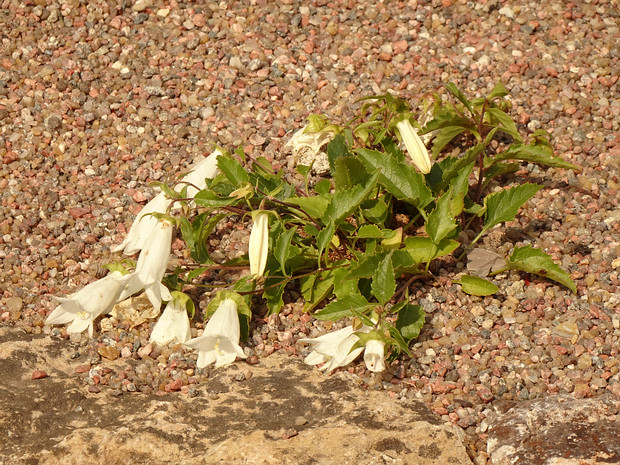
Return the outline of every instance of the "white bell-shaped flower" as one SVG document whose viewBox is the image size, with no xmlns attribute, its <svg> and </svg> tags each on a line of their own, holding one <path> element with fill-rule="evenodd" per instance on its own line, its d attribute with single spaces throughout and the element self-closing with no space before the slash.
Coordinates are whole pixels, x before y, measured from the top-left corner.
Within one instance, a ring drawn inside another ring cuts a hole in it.
<svg viewBox="0 0 620 465">
<path fill-rule="evenodd" d="M 191 338 L 190 323 L 187 311 L 187 301 L 192 302 L 186 294 L 178 292 L 171 292 L 173 299 L 169 301 L 162 314 L 154 327 L 150 337 L 150 341 L 162 345 L 172 342 L 184 343 Z"/>
<path fill-rule="evenodd" d="M 138 258 L 135 271 L 126 277 L 126 285 L 120 297 L 120 301 L 143 289 L 152 305 L 158 310 L 161 308 L 161 303 L 162 299 L 169 302 L 172 298 L 169 291 L 161 282 L 166 270 L 171 247 L 172 237 L 172 224 L 165 220 L 159 220 L 150 234 Z"/>
<path fill-rule="evenodd" d="M 89 336 L 93 337 L 93 322 L 98 316 L 110 312 L 119 299 L 121 293 L 125 285 L 123 280 L 127 279 L 120 272 L 114 271 L 101 279 L 89 284 L 80 290 L 65 298 L 53 297 L 59 304 L 46 319 L 45 324 L 51 325 L 71 323 L 67 328 L 68 333 L 80 333 L 88 328 Z"/>
<path fill-rule="evenodd" d="M 205 328 L 202 336 L 192 339 L 185 344 L 188 346 L 197 349 L 199 353 L 197 361 L 197 367 L 202 368 L 210 364 L 215 362 L 215 368 L 230 364 L 238 357 L 243 358 L 247 358 L 239 345 L 240 331 L 239 317 L 237 311 L 237 303 L 231 299 L 224 299 L 209 320 Z"/>
<path fill-rule="evenodd" d="M 384 359 L 385 353 L 385 342 L 380 340 L 375 339 L 371 339 L 366 342 L 364 355 L 364 359 L 366 366 L 370 371 L 375 372 L 381 372 L 385 370 L 385 363 Z"/>
<path fill-rule="evenodd" d="M 122 243 L 112 249 L 113 253 L 122 251 L 126 255 L 132 255 L 143 249 L 146 242 L 157 224 L 158 220 L 149 213 L 166 213 L 167 209 L 170 204 L 170 199 L 166 198 L 165 194 L 161 192 L 145 205 L 136 217 L 131 227 L 129 232 Z"/>
<path fill-rule="evenodd" d="M 355 344 L 359 341 L 352 326 L 348 326 L 344 328 L 324 335 L 316 338 L 303 338 L 298 341 L 313 345 L 313 351 L 305 358 L 304 363 L 311 365 L 325 364 L 320 369 L 325 372 L 330 372 L 339 367 L 345 366 L 352 362 L 365 349 L 362 347 L 351 350 Z"/>
</svg>

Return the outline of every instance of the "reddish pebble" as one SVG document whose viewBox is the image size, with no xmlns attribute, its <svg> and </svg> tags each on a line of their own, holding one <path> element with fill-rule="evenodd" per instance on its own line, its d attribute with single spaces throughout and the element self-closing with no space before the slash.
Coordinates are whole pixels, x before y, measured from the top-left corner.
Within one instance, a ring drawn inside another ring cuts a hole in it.
<svg viewBox="0 0 620 465">
<path fill-rule="evenodd" d="M 78 373 L 85 373 L 89 371 L 90 369 L 90 365 L 88 364 L 84 365 L 80 365 L 75 368 L 75 372 Z"/>
<path fill-rule="evenodd" d="M 174 381 L 165 385 L 165 391 L 168 392 L 180 391 L 183 385 L 183 381 L 180 379 L 178 379 Z"/>
<path fill-rule="evenodd" d="M 34 370 L 32 373 L 31 378 L 32 380 L 41 379 L 48 377 L 48 375 L 45 371 L 39 370 Z"/>
</svg>

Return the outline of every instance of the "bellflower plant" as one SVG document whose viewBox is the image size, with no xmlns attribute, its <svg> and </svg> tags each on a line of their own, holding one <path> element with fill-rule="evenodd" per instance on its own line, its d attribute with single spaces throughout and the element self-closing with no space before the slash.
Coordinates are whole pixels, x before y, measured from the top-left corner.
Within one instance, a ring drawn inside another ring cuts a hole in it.
<svg viewBox="0 0 620 465">
<path fill-rule="evenodd" d="M 237 309 L 237 303 L 231 299 L 224 299 L 209 320 L 204 330 L 203 335 L 186 342 L 186 345 L 199 351 L 197 362 L 197 367 L 202 368 L 215 362 L 215 368 L 227 365 L 233 362 L 238 357 L 243 358 L 247 357 L 239 345 L 240 333 L 240 327 Z"/>
<path fill-rule="evenodd" d="M 163 299 L 168 303 L 150 338 L 155 342 L 183 341 L 199 351 L 197 366 L 223 366 L 245 356 L 238 342 L 250 332 L 251 304 L 258 304 L 267 315 L 277 314 L 295 299 L 316 319 L 335 322 L 348 317 L 354 324 L 320 337 L 300 339 L 313 347 L 304 362 L 328 372 L 351 363 L 363 352 L 366 368 L 376 373 L 386 369 L 386 357 L 391 361 L 404 354 L 413 357 L 409 347 L 425 325 L 425 310 L 410 299 L 409 292 L 414 281 L 417 287 L 444 286 L 445 274 L 466 293 L 485 297 L 498 291 L 498 286 L 483 278 L 504 271 L 525 272 L 556 281 L 576 293 L 575 282 L 544 251 L 528 246 L 515 246 L 509 257 L 492 256 L 470 253 L 473 245 L 498 224 L 515 220 L 520 208 L 543 187 L 504 176 L 530 163 L 575 170 L 580 169 L 554 155 L 549 134 L 539 129 L 526 136 L 508 113 L 511 107 L 505 87 L 499 83 L 485 96 L 470 99 L 449 82 L 445 94 L 427 94 L 415 105 L 391 93 L 363 98 L 358 112 L 349 120 L 332 120 L 322 115 L 309 115 L 307 126 L 296 133 L 288 144 L 292 149 L 296 173 L 257 154 L 246 154 L 241 146 L 233 152 L 218 149 L 194 165 L 188 174 L 172 188 L 161 183 L 162 192 L 140 211 L 125 240 L 116 249 L 129 254 L 141 251 L 133 273 L 122 277 L 114 273 L 63 300 L 46 321 L 51 324 L 70 323 L 69 331 L 92 330 L 92 320 L 112 307 L 115 302 L 143 289 L 158 313 Z M 202 315 L 207 322 L 202 336 L 189 340 L 188 300 L 181 301 L 167 290 L 181 291 L 195 285 L 213 289 L 215 295 Z M 246 215 L 253 214 L 247 257 L 221 253 L 230 229 L 238 230 Z M 187 247 L 171 273 L 165 276 L 174 223 Z M 468 258 L 467 270 L 479 276 L 451 275 L 453 268 L 444 266 L 451 253 L 450 263 Z M 500 188 L 505 179 L 518 184 Z"/>
<path fill-rule="evenodd" d="M 189 296 L 183 293 L 175 291 L 171 293 L 172 299 L 168 303 L 159 319 L 154 327 L 149 340 L 161 345 L 167 344 L 174 341 L 180 343 L 185 343 L 191 338 L 190 323 L 186 307 L 190 307 L 193 313 L 193 304 Z"/>
<path fill-rule="evenodd" d="M 47 317 L 45 324 L 51 325 L 72 323 L 67 328 L 68 333 L 80 333 L 88 328 L 89 337 L 93 337 L 93 322 L 97 317 L 110 311 L 119 300 L 126 278 L 120 271 L 114 271 L 103 278 L 88 285 L 66 298 L 53 297 L 60 305 Z"/>
</svg>

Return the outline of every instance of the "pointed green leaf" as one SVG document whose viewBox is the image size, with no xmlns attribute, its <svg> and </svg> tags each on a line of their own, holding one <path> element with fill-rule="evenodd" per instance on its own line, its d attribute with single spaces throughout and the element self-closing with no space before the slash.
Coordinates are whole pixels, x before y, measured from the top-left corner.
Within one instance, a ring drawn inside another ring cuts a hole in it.
<svg viewBox="0 0 620 465">
<path fill-rule="evenodd" d="M 393 195 L 398 199 L 422 208 L 429 204 L 432 200 L 432 195 L 425 183 L 424 178 L 421 174 L 417 172 L 414 166 L 399 162 L 387 154 L 375 150 L 359 149 L 356 152 L 367 169 L 374 171 L 379 170 L 379 182 Z"/>
<path fill-rule="evenodd" d="M 325 299 L 329 297 L 332 293 L 334 281 L 333 270 L 329 270 L 319 273 L 318 275 L 314 274 L 301 280 L 301 288 L 302 294 L 307 303 L 304 306 L 304 311 L 310 311 L 318 305 Z"/>
<path fill-rule="evenodd" d="M 504 176 L 516 172 L 520 169 L 520 163 L 509 163 L 499 162 L 493 164 L 486 170 L 484 174 L 484 178 L 483 189 L 490 183 L 493 178 L 500 176 Z"/>
<path fill-rule="evenodd" d="M 460 173 L 450 182 L 452 193 L 450 197 L 450 213 L 453 217 L 457 217 L 463 211 L 464 203 L 464 199 L 467 195 L 469 188 L 469 177 L 475 164 L 471 162 L 471 164 L 462 169 Z"/>
<path fill-rule="evenodd" d="M 215 208 L 232 205 L 238 202 L 238 199 L 229 197 L 221 197 L 209 190 L 205 190 L 199 191 L 194 198 L 195 203 L 199 206 L 207 208 Z"/>
<path fill-rule="evenodd" d="M 302 197 L 291 197 L 285 200 L 288 203 L 298 206 L 310 216 L 317 219 L 323 216 L 329 204 L 331 197 L 330 195 L 318 195 L 320 196 Z"/>
<path fill-rule="evenodd" d="M 330 191 L 332 186 L 331 185 L 331 181 L 328 179 L 323 179 L 316 183 L 314 187 L 316 193 L 321 195 L 324 194 L 329 194 Z"/>
<path fill-rule="evenodd" d="M 386 202 L 386 196 L 382 194 L 382 196 L 376 199 L 368 199 L 362 202 L 361 206 L 362 213 L 365 218 L 370 221 L 377 224 L 382 225 L 384 224 L 388 216 L 388 206 Z"/>
<path fill-rule="evenodd" d="M 522 206 L 543 187 L 535 184 L 526 183 L 522 185 L 517 186 L 488 195 L 485 199 L 486 212 L 484 226 L 486 230 L 500 223 L 513 220 Z"/>
<path fill-rule="evenodd" d="M 472 116 L 475 114 L 473 109 L 471 103 L 464 95 L 456 86 L 456 85 L 451 82 L 445 85 L 446 89 L 458 99 L 469 111 Z"/>
<path fill-rule="evenodd" d="M 448 254 L 454 251 L 460 244 L 459 242 L 449 239 L 445 239 L 436 245 L 433 242 L 429 237 L 410 237 L 404 240 L 405 248 L 403 249 L 411 256 L 415 263 L 427 263 L 434 259 Z"/>
<path fill-rule="evenodd" d="M 513 119 L 508 115 L 497 107 L 486 108 L 486 117 L 488 114 L 489 122 L 494 126 L 498 126 L 500 130 L 508 134 L 513 138 L 515 142 L 519 143 L 523 141 L 523 139 L 519 132 Z"/>
<path fill-rule="evenodd" d="M 515 144 L 517 145 L 512 145 L 505 151 L 495 156 L 491 162 L 494 163 L 505 160 L 520 160 L 547 166 L 575 170 L 580 171 L 580 167 L 565 161 L 559 157 L 553 155 L 552 150 L 548 147 L 537 145 L 531 145 Z"/>
<path fill-rule="evenodd" d="M 350 271 L 349 267 L 344 267 L 333 270 L 334 282 L 334 293 L 338 299 L 342 298 L 345 296 L 355 294 L 359 294 L 359 290 L 358 285 L 359 279 L 351 278 L 350 275 Z"/>
<path fill-rule="evenodd" d="M 365 180 L 369 176 L 364 166 L 357 158 L 350 156 L 343 156 L 335 159 L 335 169 L 333 173 L 334 182 L 337 190 L 352 188 Z"/>
<path fill-rule="evenodd" d="M 385 305 L 394 294 L 396 287 L 394 269 L 392 263 L 392 254 L 388 253 L 381 261 L 373 276 L 371 287 L 371 291 L 381 305 Z"/>
<path fill-rule="evenodd" d="M 567 272 L 562 269 L 543 251 L 539 249 L 535 249 L 528 245 L 523 247 L 516 247 L 509 259 L 508 265 L 509 269 L 518 270 L 539 275 L 555 281 L 569 288 L 572 292 L 576 292 L 576 288 L 575 284 Z"/>
<path fill-rule="evenodd" d="M 500 289 L 494 284 L 482 278 L 466 275 L 462 275 L 459 281 L 452 281 L 461 285 L 464 292 L 471 295 L 482 296 L 486 296 L 494 294 Z"/>
<path fill-rule="evenodd" d="M 360 226 L 357 233 L 355 237 L 361 239 L 387 239 L 392 238 L 396 235 L 396 231 L 388 229 L 380 229 L 377 225 L 373 224 Z"/>
<path fill-rule="evenodd" d="M 378 171 L 373 174 L 362 183 L 350 189 L 344 189 L 336 192 L 332 195 L 331 200 L 322 218 L 324 224 L 332 222 L 338 225 L 341 223 L 357 209 L 365 198 L 368 196 L 375 186 L 379 175 Z"/>
<path fill-rule="evenodd" d="M 328 159 L 332 176 L 336 171 L 336 159 L 349 155 L 349 152 L 344 135 L 338 134 L 328 143 L 327 148 Z"/>
<path fill-rule="evenodd" d="M 317 236 L 317 245 L 319 260 L 320 260 L 324 250 L 328 247 L 334 235 L 335 231 L 335 226 L 334 222 L 329 222 L 327 226 L 322 229 Z"/>
<path fill-rule="evenodd" d="M 426 232 L 435 244 L 439 244 L 447 235 L 455 229 L 457 225 L 450 211 L 451 206 L 452 188 L 451 188 L 438 199 L 436 207 L 429 215 L 426 225 Z"/>
<path fill-rule="evenodd" d="M 330 303 L 319 311 L 313 314 L 314 317 L 320 320 L 337 321 L 343 318 L 354 316 L 353 310 L 360 310 L 374 306 L 370 304 L 363 296 L 358 294 L 356 295 L 349 295 Z"/>
<path fill-rule="evenodd" d="M 417 338 L 425 321 L 425 313 L 421 306 L 411 304 L 407 304 L 399 310 L 395 326 L 400 333 L 407 344 L 413 339 Z"/>
<path fill-rule="evenodd" d="M 274 314 L 279 312 L 282 308 L 284 304 L 283 299 L 283 294 L 285 287 L 285 283 L 274 287 L 269 287 L 280 282 L 282 278 L 277 277 L 275 278 L 268 278 L 265 282 L 265 287 L 267 288 L 262 295 L 266 302 L 268 310 L 268 315 Z"/>
<path fill-rule="evenodd" d="M 218 167 L 226 177 L 234 186 L 238 186 L 244 183 L 249 182 L 249 178 L 248 174 L 244 168 L 237 161 L 230 157 L 225 155 L 222 155 L 217 158 Z"/>
<path fill-rule="evenodd" d="M 491 92 L 487 97 L 488 100 L 493 100 L 497 98 L 501 98 L 506 96 L 510 93 L 508 91 L 502 83 L 497 83 L 494 87 Z"/>
<path fill-rule="evenodd" d="M 368 278 L 372 277 L 375 273 L 379 264 L 384 258 L 388 254 L 384 253 L 379 253 L 375 255 L 363 255 L 361 260 L 359 264 L 352 269 L 350 276 L 354 278 Z"/>
<path fill-rule="evenodd" d="M 288 230 L 284 229 L 284 231 L 278 236 L 274 253 L 280 265 L 282 272 L 285 276 L 290 276 L 286 272 L 286 262 L 291 254 L 291 242 L 293 237 L 295 233 L 295 227 Z"/>
<path fill-rule="evenodd" d="M 461 126 L 446 126 L 439 129 L 437 134 L 433 137 L 432 155 L 436 158 L 443 148 L 448 144 L 456 137 L 467 129 Z"/>
</svg>

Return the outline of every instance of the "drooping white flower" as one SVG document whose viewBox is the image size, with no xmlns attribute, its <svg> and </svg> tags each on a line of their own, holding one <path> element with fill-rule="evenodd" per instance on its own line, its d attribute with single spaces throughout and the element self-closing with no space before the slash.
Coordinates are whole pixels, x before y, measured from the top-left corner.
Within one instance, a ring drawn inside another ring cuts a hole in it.
<svg viewBox="0 0 620 465">
<path fill-rule="evenodd" d="M 98 316 L 110 312 L 117 302 L 125 284 L 123 280 L 126 279 L 121 272 L 115 271 L 103 278 L 88 285 L 76 292 L 65 298 L 53 297 L 59 304 L 46 319 L 45 324 L 51 325 L 71 323 L 67 328 L 68 333 L 80 333 L 88 328 L 89 336 L 93 337 L 93 322 Z"/>
<path fill-rule="evenodd" d="M 188 341 L 185 345 L 199 350 L 197 362 L 197 367 L 202 368 L 210 364 L 215 362 L 215 368 L 230 364 L 238 357 L 243 358 L 247 358 L 239 345 L 240 331 L 239 317 L 237 311 L 237 305 L 235 301 L 231 299 L 224 299 L 209 320 L 204 330 L 203 335 Z"/>
<path fill-rule="evenodd" d="M 198 191 L 206 188 L 206 184 L 205 179 L 209 178 L 210 179 L 214 178 L 218 172 L 217 159 L 223 153 L 218 149 L 216 149 L 207 157 L 199 161 L 193 166 L 188 174 L 182 178 L 182 181 L 175 187 L 178 192 L 187 184 L 187 197 L 194 198 Z"/>
<path fill-rule="evenodd" d="M 145 205 L 136 217 L 126 237 L 122 243 L 111 250 L 115 252 L 123 251 L 124 255 L 132 255 L 144 248 L 145 243 L 148 239 L 151 233 L 157 224 L 158 219 L 148 213 L 166 213 L 171 200 L 167 198 L 163 192 L 161 192 Z"/>
<path fill-rule="evenodd" d="M 192 302 L 186 294 L 178 292 L 171 292 L 173 299 L 169 301 L 162 314 L 154 327 L 150 337 L 150 341 L 162 345 L 175 341 L 179 343 L 184 343 L 191 338 L 190 323 L 186 308 L 187 302 Z"/>
<path fill-rule="evenodd" d="M 250 273 L 256 275 L 257 279 L 263 275 L 266 265 L 267 258 L 269 250 L 269 231 L 268 227 L 269 213 L 262 211 L 255 211 L 253 215 L 253 223 L 250 236 L 249 249 Z"/>
<path fill-rule="evenodd" d="M 305 358 L 304 363 L 311 365 L 325 364 L 320 369 L 325 372 L 330 372 L 339 367 L 345 366 L 352 362 L 365 348 L 362 347 L 351 350 L 358 341 L 360 339 L 355 335 L 355 331 L 351 325 L 344 328 L 324 335 L 316 338 L 306 338 L 298 340 L 313 345 L 313 351 Z"/>
<path fill-rule="evenodd" d="M 159 311 L 162 299 L 169 302 L 172 298 L 169 291 L 161 282 L 167 266 L 171 247 L 172 237 L 172 224 L 165 220 L 158 220 L 153 229 L 148 236 L 138 258 L 135 271 L 126 277 L 126 286 L 121 295 L 120 300 L 124 299 L 143 289 L 153 306 Z"/>
<path fill-rule="evenodd" d="M 371 339 L 366 342 L 364 357 L 365 364 L 368 369 L 373 372 L 381 372 L 385 370 L 384 354 L 385 352 L 385 342 L 380 340 L 375 339 Z"/>
<path fill-rule="evenodd" d="M 432 167 L 430 157 L 424 144 L 407 118 L 400 121 L 395 125 L 403 141 L 408 152 L 417 168 L 424 174 L 428 174 L 431 170 Z"/>
</svg>

